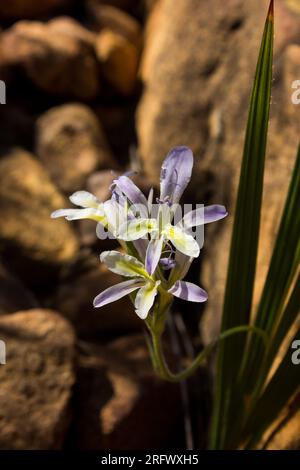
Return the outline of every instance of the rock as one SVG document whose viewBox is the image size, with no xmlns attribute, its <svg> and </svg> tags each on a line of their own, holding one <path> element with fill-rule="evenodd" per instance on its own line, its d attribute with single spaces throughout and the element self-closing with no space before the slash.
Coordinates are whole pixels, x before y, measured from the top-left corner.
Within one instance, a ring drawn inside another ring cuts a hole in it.
<svg viewBox="0 0 300 470">
<path fill-rule="evenodd" d="M 59 8 L 65 8 L 71 4 L 71 0 L 42 0 L 44 1 L 36 0 L 2 0 L 0 6 L 0 19 L 6 19 L 19 18 L 21 19 L 25 17 L 39 17 L 44 15 L 48 15 Z"/>
<path fill-rule="evenodd" d="M 0 160 L 0 218 L 6 222 L 0 225 L 0 235 L 1 249 L 10 265 L 17 269 L 21 276 L 28 280 L 28 272 L 30 272 L 30 280 L 35 274 L 39 280 L 43 274 L 48 276 L 52 269 L 56 269 L 72 260 L 78 251 L 78 243 L 70 225 L 63 219 L 54 220 L 50 219 L 51 212 L 62 207 L 66 207 L 67 203 L 50 180 L 46 172 L 39 162 L 29 153 L 21 149 L 15 148 L 4 153 Z"/>
<path fill-rule="evenodd" d="M 37 120 L 36 131 L 36 152 L 43 162 L 55 182 L 64 192 L 69 193 L 84 188 L 88 176 L 97 169 L 106 168 L 116 168 L 116 163 L 113 158 L 109 147 L 99 121 L 91 109 L 84 105 L 75 103 L 73 104 L 67 104 L 52 108 L 44 114 Z"/>
<path fill-rule="evenodd" d="M 281 421 L 277 420 L 277 427 L 275 426 L 272 427 L 272 433 L 268 432 L 268 437 L 264 444 L 264 448 L 268 450 L 300 450 L 300 411 L 299 407 L 300 403 L 300 395 L 298 394 L 293 403 L 286 412 L 285 417 L 281 416 Z"/>
<path fill-rule="evenodd" d="M 52 20 L 48 22 L 48 27 L 54 32 L 55 32 L 70 36 L 71 38 L 75 38 L 79 40 L 83 44 L 88 46 L 93 47 L 95 39 L 95 34 L 84 27 L 78 22 L 72 18 L 67 16 L 60 16 L 62 17 L 57 17 Z"/>
<path fill-rule="evenodd" d="M 275 42 L 275 48 L 278 54 L 282 50 L 289 44 L 293 42 L 300 42 L 300 14 L 299 3 L 297 8 L 294 0 L 284 0 L 275 4 L 275 14 L 278 19 L 275 26 L 276 27 Z"/>
<path fill-rule="evenodd" d="M 145 89 L 137 113 L 137 125 L 139 144 L 138 152 L 141 157 L 147 175 L 154 181 L 158 181 L 161 162 L 168 150 L 174 145 L 188 145 L 195 151 L 194 180 L 202 194 L 202 199 L 195 202 L 226 204 L 230 216 L 225 220 L 207 228 L 204 248 L 202 252 L 203 262 L 201 280 L 209 294 L 202 330 L 206 342 L 216 337 L 219 329 L 235 200 L 240 168 L 249 99 L 267 8 L 262 8 L 261 1 L 229 0 L 223 9 L 221 0 L 212 0 L 209 4 L 203 0 L 178 0 L 175 10 L 172 0 L 157 0 L 148 21 L 145 47 L 141 70 Z M 264 280 L 278 224 L 295 158 L 299 136 L 299 113 L 297 107 L 289 111 L 289 120 L 284 120 L 287 103 L 283 81 L 278 79 L 283 73 L 281 56 L 285 54 L 285 48 L 280 50 L 276 49 L 275 57 L 272 117 L 270 127 L 260 246 L 255 297 L 256 306 Z"/>
<path fill-rule="evenodd" d="M 142 44 L 142 30 L 140 24 L 133 17 L 113 6 L 100 4 L 97 0 L 87 0 L 87 12 L 91 26 L 97 33 L 103 29 L 108 29 L 122 36 L 133 44 L 139 51 Z"/>
<path fill-rule="evenodd" d="M 74 447 L 81 449 L 139 450 L 165 448 L 180 429 L 181 400 L 178 386 L 163 382 L 154 375 L 145 343 L 145 337 L 137 335 L 119 339 L 97 350 L 86 348 L 86 355 L 81 357 L 80 363 L 78 385 L 75 395 L 75 407 L 76 413 L 74 425 Z"/>
<path fill-rule="evenodd" d="M 0 315 L 3 315 L 23 310 L 28 310 L 39 306 L 32 293 L 22 284 L 23 283 L 10 273 L 0 264 Z"/>
<path fill-rule="evenodd" d="M 0 337 L 6 344 L 6 364 L 0 367 L 0 378 L 1 382 L 0 399 L 1 416 L 0 425 L 0 449 L 19 450 L 45 450 L 61 448 L 70 422 L 70 402 L 72 387 L 75 380 L 74 371 L 75 339 L 73 331 L 69 324 L 56 313 L 48 310 L 33 309 L 28 311 L 0 317 Z"/>
<path fill-rule="evenodd" d="M 74 28 L 69 24 L 67 32 L 59 31 L 54 26 L 37 22 L 20 21 L 2 34 L 0 46 L 1 61 L 3 66 L 17 67 L 38 87 L 49 94 L 71 96 L 85 100 L 94 98 L 99 93 L 99 85 L 98 66 L 93 49 L 90 44 L 82 41 L 82 37 L 78 38 L 78 27 Z M 75 28 L 74 35 L 70 33 Z"/>
<path fill-rule="evenodd" d="M 107 29 L 103 29 L 98 35 L 96 43 L 96 54 L 102 68 L 102 73 L 105 79 L 118 91 L 124 95 L 129 95 L 134 91 L 136 83 L 138 63 L 139 59 L 139 53 L 136 47 L 128 40 L 121 35 Z"/>
<path fill-rule="evenodd" d="M 135 313 L 134 309 L 128 296 L 121 299 L 100 309 L 93 308 L 93 300 L 99 293 L 109 287 L 122 281 L 121 277 L 107 270 L 104 264 L 100 263 L 99 258 L 95 256 L 84 261 L 83 265 L 80 265 L 70 270 L 61 281 L 56 294 L 51 301 L 51 307 L 59 310 L 68 320 L 72 322 L 79 336 L 86 338 L 97 338 L 102 335 L 126 333 L 139 331 L 145 326 Z M 109 240 L 106 242 L 102 242 L 102 251 L 112 248 Z"/>
</svg>

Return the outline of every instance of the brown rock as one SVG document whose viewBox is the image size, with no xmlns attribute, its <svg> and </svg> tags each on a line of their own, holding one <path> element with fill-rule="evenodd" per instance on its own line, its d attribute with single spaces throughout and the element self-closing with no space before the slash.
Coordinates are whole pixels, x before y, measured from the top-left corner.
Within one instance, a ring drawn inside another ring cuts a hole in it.
<svg viewBox="0 0 300 470">
<path fill-rule="evenodd" d="M 69 405 L 74 378 L 74 370 L 75 340 L 73 330 L 67 322 L 53 311 L 35 309 L 33 310 L 0 317 L 0 337 L 6 344 L 6 364 L 0 367 L 0 378 L 1 382 L 0 399 L 1 416 L 0 425 L 0 449 L 20 450 L 43 449 L 56 449 L 61 448 L 70 420 L 70 410 Z"/>
<path fill-rule="evenodd" d="M 32 17 L 37 17 L 49 14 L 55 10 L 59 8 L 66 7 L 70 5 L 72 0 L 42 0 L 44 1 L 36 0 L 2 0 L 0 6 L 0 18 L 5 19 L 17 18 Z"/>
<path fill-rule="evenodd" d="M 167 446 L 178 431 L 177 426 L 181 411 L 181 405 L 179 387 L 160 380 L 154 375 L 143 336 L 131 336 L 126 338 L 122 338 L 104 347 L 97 350 L 86 348 L 87 357 L 82 356 L 80 363 L 78 387 L 75 399 L 76 414 L 75 423 L 75 446 L 81 449 L 102 449 L 119 450 L 142 449 L 160 449 Z"/>
<path fill-rule="evenodd" d="M 299 87 L 300 89 L 300 45 L 292 44 L 287 47 L 283 55 L 283 68 L 284 86 L 285 94 L 283 94 L 280 105 L 281 103 L 282 107 L 285 104 L 284 114 L 282 118 L 286 120 L 293 119 L 296 117 L 295 112 L 300 106 L 299 102 L 300 96 Z"/>
<path fill-rule="evenodd" d="M 90 21 L 91 27 L 98 32 L 104 29 L 108 29 L 122 36 L 129 41 L 140 50 L 142 43 L 142 30 L 140 24 L 133 17 L 122 11 L 109 5 L 103 5 L 96 0 L 87 0 L 87 11 Z"/>
<path fill-rule="evenodd" d="M 28 280 L 28 270 L 33 277 L 34 272 L 33 267 L 38 270 L 38 277 L 42 276 L 42 272 L 47 273 L 53 268 L 68 262 L 76 255 L 78 244 L 70 225 L 63 219 L 54 220 L 50 219 L 51 212 L 55 210 L 66 206 L 66 202 L 50 180 L 46 172 L 34 156 L 24 150 L 15 148 L 3 154 L 0 160 L 0 218 L 6 222 L 0 225 L 0 233 L 1 247 L 12 265 L 16 265 Z"/>
<path fill-rule="evenodd" d="M 300 450 L 300 395 L 298 394 L 293 403 L 286 411 L 286 416 L 281 416 L 281 420 L 278 420 L 272 428 L 267 432 L 268 436 L 264 443 L 264 447 L 268 450 Z"/>
<path fill-rule="evenodd" d="M 79 104 L 67 104 L 50 109 L 38 119 L 36 129 L 36 152 L 39 156 L 48 170 L 52 178 L 59 187 L 67 193 L 84 188 L 88 176 L 94 171 L 99 168 L 115 168 L 116 164 L 113 158 L 99 121 L 92 111 L 86 106 Z"/>
<path fill-rule="evenodd" d="M 224 221 L 207 228 L 203 257 L 202 283 L 209 292 L 203 329 L 205 340 L 209 341 L 217 336 L 222 308 L 235 197 L 240 168 L 249 99 L 268 2 L 263 9 L 261 0 L 246 2 L 239 0 L 228 1 L 224 10 L 222 0 L 205 1 L 201 0 L 178 0 L 175 9 L 172 0 L 157 0 L 148 22 L 144 55 L 141 71 L 145 86 L 137 115 L 137 123 L 139 142 L 139 151 L 147 174 L 154 180 L 158 180 L 161 161 L 168 150 L 174 145 L 188 145 L 195 151 L 195 181 L 202 192 L 202 202 L 206 204 L 210 202 L 224 204 L 229 208 L 229 217 Z M 256 304 L 265 276 L 288 184 L 295 157 L 299 135 L 299 113 L 296 105 L 289 113 L 289 120 L 282 119 L 286 112 L 287 102 L 283 82 L 277 79 L 282 73 L 282 62 L 277 54 L 284 52 L 276 49 L 274 76 L 273 101 L 265 184 L 265 194 L 262 217 L 261 239 L 257 272 Z M 188 28 L 183 28 L 182 24 L 188 24 Z M 282 21 L 278 15 L 277 22 Z"/>
<path fill-rule="evenodd" d="M 99 61 L 102 67 L 102 73 L 108 82 L 116 88 L 116 90 L 125 95 L 130 95 L 133 91 L 136 85 L 137 71 L 139 57 L 139 53 L 136 47 L 129 41 L 121 35 L 107 29 L 103 29 L 98 35 L 96 43 L 96 53 Z"/>
<path fill-rule="evenodd" d="M 275 13 L 277 20 L 275 27 L 276 27 L 275 42 L 275 47 L 278 52 L 283 49 L 289 44 L 293 42 L 300 42 L 300 14 L 299 3 L 297 8 L 295 4 L 295 0 L 284 0 L 280 2 L 276 2 L 275 7 Z"/>
<path fill-rule="evenodd" d="M 57 17 L 52 20 L 48 22 L 48 26 L 53 33 L 55 32 L 70 36 L 71 38 L 75 38 L 79 40 L 83 44 L 88 46 L 93 47 L 95 39 L 95 34 L 84 27 L 78 22 L 72 18 L 67 16 L 60 16 L 62 17 Z"/>
<path fill-rule="evenodd" d="M 0 315 L 3 315 L 16 312 L 22 310 L 28 310 L 39 306 L 32 293 L 22 284 L 23 283 L 10 273 L 0 264 Z"/>
<path fill-rule="evenodd" d="M 98 66 L 91 45 L 83 42 L 82 37 L 78 38 L 78 28 L 75 28 L 74 35 L 70 34 L 70 26 L 66 33 L 53 30 L 53 26 L 37 22 L 21 21 L 2 34 L 0 49 L 1 62 L 5 66 L 18 66 L 34 84 L 43 90 L 51 94 L 73 96 L 82 99 L 90 99 L 96 96 L 99 90 Z"/>
<path fill-rule="evenodd" d="M 116 334 L 139 331 L 144 325 L 135 313 L 134 309 L 128 296 L 121 299 L 100 309 L 93 308 L 93 299 L 103 290 L 122 281 L 121 277 L 107 270 L 104 264 L 100 263 L 99 257 L 86 259 L 84 265 L 78 266 L 74 269 L 61 281 L 56 295 L 52 302 L 52 306 L 57 309 L 67 318 L 72 322 L 79 335 L 86 338 L 96 338 L 103 334 Z M 107 245 L 102 241 L 102 251 L 112 248 L 107 240 Z"/>
</svg>

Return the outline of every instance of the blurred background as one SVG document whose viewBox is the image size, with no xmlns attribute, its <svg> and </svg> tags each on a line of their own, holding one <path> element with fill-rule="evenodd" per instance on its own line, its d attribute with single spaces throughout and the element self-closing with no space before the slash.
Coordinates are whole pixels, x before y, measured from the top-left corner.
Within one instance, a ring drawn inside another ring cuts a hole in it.
<svg viewBox="0 0 300 470">
<path fill-rule="evenodd" d="M 225 204 L 230 212 L 229 218 L 208 228 L 200 263 L 195 263 L 190 276 L 208 291 L 209 299 L 204 312 L 181 303 L 175 304 L 176 324 L 185 339 L 185 349 L 194 352 L 217 335 L 219 326 L 235 195 L 241 160 L 248 104 L 268 2 L 264 0 L 70 0 L 2 0 L 0 4 L 0 79 L 6 83 L 6 104 L 0 105 L 0 338 L 7 346 L 6 364 L 0 366 L 0 449 L 139 449 L 186 448 L 186 429 L 190 422 L 196 448 L 204 446 L 209 417 L 211 380 L 209 371 L 201 369 L 189 384 L 189 403 L 184 402 L 179 387 L 160 382 L 153 374 L 145 344 L 143 324 L 135 314 L 128 298 L 99 310 L 93 310 L 92 300 L 102 290 L 120 280 L 99 264 L 99 252 L 115 247 L 114 241 L 97 241 L 94 222 L 84 221 L 70 224 L 63 219 L 51 220 L 50 213 L 56 209 L 69 206 L 68 197 L 75 190 L 86 189 L 106 201 L 112 179 L 127 170 L 139 171 L 135 180 L 145 192 L 158 183 L 161 161 L 174 145 L 189 145 L 195 153 L 195 171 L 185 198 L 188 203 Z M 275 58 L 272 109 L 258 269 L 257 296 L 262 286 L 294 160 L 300 132 L 300 105 L 292 104 L 293 82 L 300 79 L 300 0 L 276 0 L 275 5 Z M 293 422 L 270 439 L 268 448 L 287 448 L 300 440 L 300 417 L 298 412 Z M 165 342 L 175 367 L 179 360 L 171 333 Z"/>
</svg>

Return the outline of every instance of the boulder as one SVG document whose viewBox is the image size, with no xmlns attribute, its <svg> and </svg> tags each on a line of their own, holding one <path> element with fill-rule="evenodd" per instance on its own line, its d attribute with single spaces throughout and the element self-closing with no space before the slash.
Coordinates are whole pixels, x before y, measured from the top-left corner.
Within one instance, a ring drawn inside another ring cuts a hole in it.
<svg viewBox="0 0 300 470">
<path fill-rule="evenodd" d="M 178 0 L 175 9 L 172 0 L 157 0 L 148 19 L 141 73 L 144 84 L 144 92 L 137 111 L 138 151 L 147 175 L 154 181 L 158 181 L 161 162 L 170 148 L 176 145 L 189 145 L 195 153 L 194 185 L 202 197 L 197 200 L 195 196 L 188 202 L 217 203 L 227 205 L 230 216 L 223 221 L 207 227 L 202 259 L 201 283 L 205 286 L 209 294 L 203 326 L 203 332 L 206 342 L 216 337 L 219 329 L 236 192 L 240 169 L 249 100 L 268 3 L 263 8 L 260 0 L 245 2 L 241 0 L 229 0 L 224 10 L 222 0 L 213 0 L 209 3 L 203 0 Z M 265 187 L 255 301 L 255 305 L 262 287 L 272 248 L 292 169 L 295 159 L 299 136 L 299 114 L 297 106 L 287 106 L 283 65 L 287 51 L 287 41 L 283 41 L 281 48 L 275 50 L 273 99 L 266 170 Z M 293 14 L 293 25 L 298 25 L 299 15 Z M 277 24 L 282 20 L 278 15 Z M 291 85 L 288 92 L 292 93 Z"/>
<path fill-rule="evenodd" d="M 67 206 L 67 202 L 53 184 L 45 170 L 36 158 L 31 154 L 19 148 L 15 148 L 2 153 L 0 160 L 0 219 L 6 222 L 0 224 L 0 235 L 1 249 L 10 265 L 15 267 L 19 273 L 29 281 L 36 275 L 39 280 L 44 275 L 48 276 L 51 270 L 59 267 L 71 261 L 77 253 L 78 243 L 70 224 L 65 219 L 51 220 L 50 215 L 54 210 Z M 30 277 L 27 276 L 30 269 Z"/>
<path fill-rule="evenodd" d="M 66 32 L 54 25 L 28 21 L 20 21 L 7 30 L 2 35 L 0 45 L 0 54 L 2 67 L 18 67 L 38 88 L 50 94 L 57 95 L 65 95 L 86 100 L 94 98 L 99 93 L 99 85 L 98 66 L 91 43 L 82 40 L 82 34 L 78 35 L 79 25 L 75 27 L 69 24 Z"/>
<path fill-rule="evenodd" d="M 180 416 L 182 412 L 179 386 L 162 381 L 154 375 L 145 343 L 145 337 L 138 335 L 121 338 L 101 348 L 92 348 L 88 345 L 82 346 L 84 350 L 80 360 L 78 383 L 75 394 L 74 447 L 81 449 L 140 450 L 161 449 L 171 445 L 172 441 L 181 428 Z"/>
<path fill-rule="evenodd" d="M 87 13 L 90 27 L 97 32 L 101 31 L 103 29 L 108 29 L 122 36 L 129 41 L 140 50 L 142 43 L 142 30 L 140 24 L 136 19 L 119 9 L 109 5 L 99 3 L 97 0 L 87 0 Z"/>
<path fill-rule="evenodd" d="M 72 0 L 42 0 L 44 1 L 36 0 L 2 0 L 0 4 L 0 18 L 5 20 L 15 18 L 34 17 L 38 17 L 50 14 L 55 10 L 65 8 L 69 6 L 72 2 Z"/>
<path fill-rule="evenodd" d="M 36 129 L 36 152 L 49 172 L 53 180 L 63 192 L 70 193 L 84 188 L 88 177 L 92 173 L 97 169 L 110 168 L 116 168 L 116 162 L 115 162 L 100 123 L 96 116 L 91 109 L 84 105 L 75 103 L 73 104 L 65 104 L 51 109 L 47 111 L 37 120 Z"/>
<path fill-rule="evenodd" d="M 61 448 L 70 422 L 70 400 L 75 379 L 74 370 L 75 346 L 75 338 L 71 326 L 58 314 L 48 310 L 34 309 L 29 311 L 17 313 L 0 317 L 0 339 L 6 343 L 6 364 L 0 366 L 0 379 L 1 383 L 0 396 L 1 419 L 0 424 L 0 450 L 48 450 Z"/>
<path fill-rule="evenodd" d="M 99 34 L 96 41 L 96 54 L 101 66 L 103 77 L 119 92 L 124 95 L 129 95 L 134 91 L 136 83 L 138 63 L 139 59 L 139 51 L 131 42 L 120 34 L 108 29 L 103 29 Z"/>
</svg>

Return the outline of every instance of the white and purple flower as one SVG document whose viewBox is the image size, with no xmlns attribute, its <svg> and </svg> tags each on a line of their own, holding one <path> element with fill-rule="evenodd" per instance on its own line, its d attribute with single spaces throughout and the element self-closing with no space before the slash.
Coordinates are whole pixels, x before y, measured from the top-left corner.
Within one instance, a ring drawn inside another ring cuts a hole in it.
<svg viewBox="0 0 300 470">
<path fill-rule="evenodd" d="M 162 165 L 160 180 L 160 195 L 154 208 L 152 190 L 147 198 L 126 174 L 113 181 L 111 188 L 112 196 L 108 201 L 102 202 L 86 191 L 75 192 L 70 198 L 71 202 L 82 208 L 74 209 L 63 209 L 53 212 L 52 217 L 64 217 L 68 220 L 74 220 L 88 218 L 98 222 L 97 235 L 104 226 L 120 243 L 126 253 L 124 254 L 117 251 L 107 251 L 101 254 L 100 259 L 112 271 L 129 279 L 105 290 L 94 299 L 94 306 L 98 308 L 135 292 L 134 303 L 136 313 L 141 319 L 146 319 L 156 303 L 156 299 L 177 297 L 194 302 L 205 302 L 208 294 L 199 287 L 191 283 L 183 281 L 194 258 L 198 257 L 200 253 L 199 244 L 192 234 L 192 229 L 222 219 L 228 215 L 225 206 L 213 205 L 190 211 L 175 224 L 175 215 L 181 197 L 191 178 L 194 159 L 191 149 L 185 147 L 175 147 L 168 155 Z M 153 208 L 156 212 L 153 216 Z"/>
</svg>

